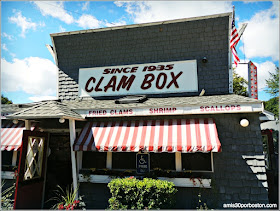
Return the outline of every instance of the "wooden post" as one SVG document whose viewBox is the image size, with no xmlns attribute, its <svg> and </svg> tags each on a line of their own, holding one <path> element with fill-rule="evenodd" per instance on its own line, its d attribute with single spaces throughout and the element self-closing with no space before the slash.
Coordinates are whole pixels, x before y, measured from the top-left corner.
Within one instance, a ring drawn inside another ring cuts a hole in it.
<svg viewBox="0 0 280 211">
<path fill-rule="evenodd" d="M 12 164 L 12 166 L 16 166 L 17 156 L 17 151 L 13 151 Z"/>
<path fill-rule="evenodd" d="M 31 130 L 31 121 L 29 120 L 25 120 L 25 129 L 27 130 Z"/>
<path fill-rule="evenodd" d="M 82 163 L 83 151 L 78 151 L 77 154 L 77 174 L 80 172 L 78 171 L 82 169 Z"/>
<path fill-rule="evenodd" d="M 76 163 L 75 152 L 73 150 L 73 145 L 76 137 L 75 126 L 75 120 L 71 119 L 69 119 L 69 123 L 70 137 L 70 143 L 71 155 L 72 169 L 73 185 L 73 189 L 76 190 L 77 190 L 77 172 Z M 77 191 L 76 198 L 74 199 L 78 199 L 78 193 Z"/>
<path fill-rule="evenodd" d="M 176 171 L 182 171 L 182 165 L 181 152 L 175 152 L 175 161 Z"/>
<path fill-rule="evenodd" d="M 107 152 L 106 167 L 108 169 L 112 169 L 112 152 Z"/>
</svg>

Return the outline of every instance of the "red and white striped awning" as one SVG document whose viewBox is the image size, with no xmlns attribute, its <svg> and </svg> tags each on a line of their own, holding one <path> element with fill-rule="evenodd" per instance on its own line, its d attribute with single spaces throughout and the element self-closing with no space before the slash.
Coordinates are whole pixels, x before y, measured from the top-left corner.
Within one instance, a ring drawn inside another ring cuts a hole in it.
<svg viewBox="0 0 280 211">
<path fill-rule="evenodd" d="M 1 128 L 1 151 L 5 150 L 9 151 L 13 150 L 16 151 L 21 147 L 22 141 L 23 130 L 25 130 L 24 122 L 20 122 L 17 124 L 13 124 L 12 122 L 8 122 L 4 124 L 3 124 Z M 32 123 L 31 130 L 34 130 L 36 125 Z"/>
<path fill-rule="evenodd" d="M 208 117 L 207 119 L 182 119 L 160 120 L 121 121 L 115 122 L 88 122 L 83 129 L 74 144 L 74 151 L 119 151 L 136 152 L 140 151 L 155 152 L 221 152 L 221 146 L 220 141 L 219 142 L 215 121 Z"/>
</svg>

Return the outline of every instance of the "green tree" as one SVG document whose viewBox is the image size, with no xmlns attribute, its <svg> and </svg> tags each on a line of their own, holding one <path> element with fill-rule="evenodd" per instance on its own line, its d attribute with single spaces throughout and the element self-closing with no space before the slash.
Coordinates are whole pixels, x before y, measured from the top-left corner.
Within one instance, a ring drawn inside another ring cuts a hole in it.
<svg viewBox="0 0 280 211">
<path fill-rule="evenodd" d="M 275 98 L 271 98 L 270 100 L 264 102 L 264 109 L 273 113 L 278 117 L 279 117 L 279 97 L 273 97 Z"/>
<path fill-rule="evenodd" d="M 265 92 L 269 93 L 269 94 L 274 97 L 264 103 L 264 109 L 273 113 L 279 118 L 279 67 L 276 67 L 276 73 L 273 73 L 269 72 L 270 76 L 271 77 L 267 80 L 266 81 L 267 89 L 266 87 Z"/>
<path fill-rule="evenodd" d="M 271 77 L 267 80 L 266 81 L 267 89 L 264 91 L 270 94 L 275 97 L 277 97 L 279 93 L 279 67 L 276 67 L 276 73 L 273 73 L 269 72 L 270 76 Z"/>
<path fill-rule="evenodd" d="M 3 96 L 3 93 L 1 96 L 1 104 L 12 104 L 13 102 L 6 97 Z"/>
<path fill-rule="evenodd" d="M 233 71 L 233 90 L 235 94 L 244 96 L 248 96 L 247 88 L 248 82 L 248 81 L 236 73 L 234 69 Z"/>
</svg>

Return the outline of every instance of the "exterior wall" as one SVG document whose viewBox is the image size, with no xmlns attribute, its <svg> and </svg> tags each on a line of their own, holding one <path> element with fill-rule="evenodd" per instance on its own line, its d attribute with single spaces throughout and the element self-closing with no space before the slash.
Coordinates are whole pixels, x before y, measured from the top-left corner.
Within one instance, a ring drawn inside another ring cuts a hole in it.
<svg viewBox="0 0 280 211">
<path fill-rule="evenodd" d="M 94 32 L 60 36 L 52 36 L 57 56 L 59 70 L 58 89 L 58 98 L 69 100 L 78 98 L 78 82 L 79 68 L 83 68 L 107 66 L 133 64 L 137 64 L 186 60 L 197 60 L 198 80 L 198 93 L 181 93 L 176 96 L 183 96 L 198 95 L 202 89 L 205 89 L 207 95 L 216 94 L 229 94 L 229 69 L 228 58 L 229 54 L 228 50 L 229 30 L 229 15 L 225 15 L 220 17 L 173 23 L 159 23 L 158 25 L 110 30 L 101 30 Z M 209 63 L 202 63 L 202 58 L 206 56 Z"/>
<path fill-rule="evenodd" d="M 203 118 L 207 117 L 214 118 L 216 123 L 218 134 L 222 147 L 222 152 L 218 153 L 214 153 L 214 173 L 202 173 L 212 178 L 212 189 L 196 188 L 178 188 L 176 208 L 184 209 L 189 208 L 195 209 L 198 204 L 198 194 L 201 192 L 202 202 L 207 204 L 208 208 L 223 208 L 223 203 L 268 203 L 268 195 L 262 141 L 258 114 L 220 114 L 218 115 L 199 115 L 185 116 L 185 118 Z M 107 184 L 98 184 L 80 183 L 80 194 L 85 196 L 84 198 L 88 208 L 96 208 L 103 209 L 109 206 L 107 202 L 110 197 L 109 189 L 107 188 Z M 244 128 L 239 125 L 240 118 L 247 118 L 251 124 L 248 127 Z M 173 117 L 169 115 L 167 118 L 182 118 L 182 116 Z"/>
</svg>

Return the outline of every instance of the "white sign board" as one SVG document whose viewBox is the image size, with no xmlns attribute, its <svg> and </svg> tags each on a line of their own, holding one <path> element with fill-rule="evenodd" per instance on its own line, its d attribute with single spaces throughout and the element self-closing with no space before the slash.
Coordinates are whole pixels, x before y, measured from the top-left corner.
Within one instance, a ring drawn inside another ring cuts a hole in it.
<svg viewBox="0 0 280 211">
<path fill-rule="evenodd" d="M 78 113 L 85 118 L 86 117 L 110 117 L 133 116 L 144 116 L 165 115 L 178 115 L 201 114 L 207 114 L 230 113 L 245 113 L 258 112 L 262 112 L 263 110 L 262 104 L 251 104 L 253 105 L 245 104 L 222 104 L 216 105 L 217 104 L 213 105 L 196 106 L 168 107 L 160 107 L 136 108 L 114 109 L 101 109 L 79 110 L 74 110 Z"/>
<path fill-rule="evenodd" d="M 189 60 L 187 61 L 165 62 L 158 63 L 140 64 L 116 66 L 89 68 L 79 68 L 79 96 L 83 97 L 116 96 L 124 95 L 149 94 L 179 93 L 186 92 L 198 92 L 197 64 L 196 60 Z"/>
</svg>

